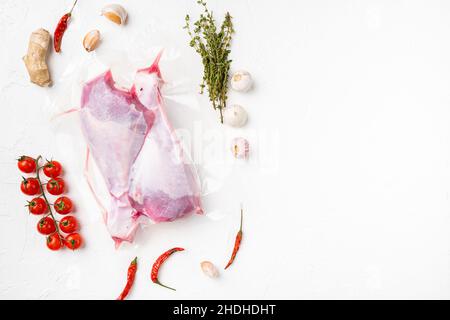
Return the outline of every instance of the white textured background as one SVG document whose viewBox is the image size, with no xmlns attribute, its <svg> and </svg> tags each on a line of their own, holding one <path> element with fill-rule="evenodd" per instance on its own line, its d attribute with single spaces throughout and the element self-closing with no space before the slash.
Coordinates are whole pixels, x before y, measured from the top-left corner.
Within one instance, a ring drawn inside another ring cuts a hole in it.
<svg viewBox="0 0 450 320">
<path fill-rule="evenodd" d="M 219 19 L 227 9 L 233 14 L 237 32 L 233 46 L 234 68 L 249 69 L 256 81 L 255 90 L 247 95 L 232 94 L 229 101 L 243 104 L 249 112 L 250 120 L 247 127 L 236 133 L 255 135 L 253 160 L 247 165 L 225 164 L 221 169 L 235 172 L 224 177 L 222 189 L 207 204 L 208 217 L 196 216 L 169 224 L 152 226 L 139 233 L 135 243 L 115 250 L 80 173 L 80 156 L 58 146 L 45 109 L 49 98 L 63 87 L 58 81 L 69 62 L 85 54 L 80 44 L 82 36 L 90 29 L 101 28 L 105 35 L 104 44 L 122 46 L 114 32 L 134 36 L 150 25 L 159 25 L 177 36 L 172 40 L 178 45 L 188 41 L 183 30 L 184 15 L 189 12 L 195 17 L 199 11 L 194 0 L 116 1 L 125 5 L 131 16 L 125 30 L 108 24 L 98 13 L 105 2 L 80 0 L 63 44 L 63 54 L 49 58 L 55 85 L 49 90 L 30 85 L 21 58 L 25 54 L 29 34 L 40 26 L 51 30 L 72 1 L 0 0 L 0 109 L 0 299 L 113 299 L 122 290 L 129 261 L 137 254 L 139 258 L 139 271 L 130 299 L 224 298 L 450 298 L 450 2 L 442 0 L 406 1 L 309 0 L 293 1 L 208 1 Z M 87 245 L 78 252 L 51 252 L 45 248 L 44 238 L 35 231 L 36 217 L 28 216 L 23 207 L 25 197 L 18 190 L 20 178 L 14 159 L 21 154 L 40 154 L 57 159 L 70 159 L 66 175 Z M 244 242 L 235 264 L 215 282 L 201 275 L 198 263 L 207 258 L 221 267 L 228 259 L 237 226 L 239 201 L 244 201 L 246 212 Z M 151 264 L 160 252 L 175 245 L 186 247 L 186 252 L 172 256 L 160 278 L 179 290 L 172 292 L 152 285 L 149 279 Z M 201 65 L 196 54 L 185 46 L 182 58 L 191 69 L 194 83 L 201 77 Z M 204 126 L 215 126 L 217 121 L 206 99 L 198 97 Z M 177 110 L 167 106 L 176 126 L 190 126 Z"/>
</svg>

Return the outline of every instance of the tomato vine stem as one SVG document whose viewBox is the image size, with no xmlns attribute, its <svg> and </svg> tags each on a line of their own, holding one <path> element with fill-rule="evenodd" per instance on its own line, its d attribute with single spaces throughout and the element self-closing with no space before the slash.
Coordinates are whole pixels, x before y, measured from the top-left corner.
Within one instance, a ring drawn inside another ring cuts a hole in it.
<svg viewBox="0 0 450 320">
<path fill-rule="evenodd" d="M 50 202 L 48 200 L 43 187 L 46 183 L 45 184 L 41 182 L 40 175 L 40 170 L 46 166 L 39 166 L 39 160 L 43 157 L 40 155 L 35 159 L 34 160 L 36 164 L 36 178 L 39 182 L 39 184 L 41 191 L 41 195 L 46 203 L 49 212 L 44 218 L 50 215 L 53 220 L 55 224 L 56 232 L 62 241 L 64 239 L 60 232 L 59 227 L 56 220 L 54 215 L 53 214 Z"/>
</svg>

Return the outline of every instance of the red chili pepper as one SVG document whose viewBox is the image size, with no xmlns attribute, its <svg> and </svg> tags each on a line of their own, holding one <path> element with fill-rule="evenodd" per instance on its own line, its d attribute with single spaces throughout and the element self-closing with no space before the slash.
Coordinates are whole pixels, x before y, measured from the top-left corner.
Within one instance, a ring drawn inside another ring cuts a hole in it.
<svg viewBox="0 0 450 320">
<path fill-rule="evenodd" d="M 61 50 L 61 45 L 62 39 L 66 30 L 68 26 L 68 22 L 70 19 L 73 10 L 78 0 L 75 0 L 75 1 L 70 11 L 64 15 L 63 15 L 59 21 L 54 33 L 54 47 L 55 51 L 59 53 Z"/>
<path fill-rule="evenodd" d="M 158 273 L 161 266 L 173 253 L 180 251 L 184 251 L 184 249 L 182 248 L 177 247 L 169 250 L 160 255 L 153 265 L 151 272 L 151 279 L 154 283 L 164 287 L 175 291 L 175 289 L 162 284 L 158 279 Z"/>
<path fill-rule="evenodd" d="M 120 295 L 117 299 L 118 300 L 124 300 L 128 294 L 133 284 L 135 279 L 135 275 L 137 270 L 137 256 L 130 264 L 128 269 L 127 278 L 127 282 L 125 287 Z"/>
<path fill-rule="evenodd" d="M 241 217 L 240 228 L 236 236 L 234 248 L 230 259 L 227 264 L 225 268 L 226 269 L 232 264 L 235 259 L 236 255 L 239 250 L 242 239 L 243 234 L 242 230 L 243 218 L 243 210 L 241 207 Z"/>
</svg>

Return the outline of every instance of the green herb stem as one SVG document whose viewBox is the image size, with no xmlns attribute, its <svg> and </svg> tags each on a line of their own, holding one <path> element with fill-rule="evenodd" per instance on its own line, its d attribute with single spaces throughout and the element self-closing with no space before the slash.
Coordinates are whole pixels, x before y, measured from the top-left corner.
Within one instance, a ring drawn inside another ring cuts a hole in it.
<svg viewBox="0 0 450 320">
<path fill-rule="evenodd" d="M 208 92 L 209 98 L 215 111 L 219 109 L 221 123 L 223 123 L 223 110 L 226 106 L 230 68 L 232 60 L 229 59 L 231 40 L 234 32 L 231 15 L 227 13 L 219 30 L 217 27 L 212 12 L 208 10 L 207 5 L 205 0 L 198 0 L 197 3 L 203 7 L 203 11 L 198 20 L 191 25 L 190 15 L 187 15 L 185 19 L 186 23 L 184 27 L 190 37 L 190 45 L 201 57 L 204 68 L 202 82 L 200 85 L 200 93 L 203 94 L 206 86 Z"/>
<path fill-rule="evenodd" d="M 62 242 L 64 239 L 60 232 L 58 224 L 52 211 L 51 205 L 46 196 L 43 186 L 46 183 L 41 183 L 40 176 L 40 170 L 45 167 L 43 166 L 39 166 L 39 161 L 42 157 L 40 155 L 35 159 L 36 167 L 36 178 L 39 182 L 40 187 L 41 191 L 41 194 L 46 203 L 47 207 L 49 211 L 47 215 L 44 216 L 44 218 L 50 215 L 54 222 L 55 222 L 56 232 L 59 236 Z"/>
</svg>

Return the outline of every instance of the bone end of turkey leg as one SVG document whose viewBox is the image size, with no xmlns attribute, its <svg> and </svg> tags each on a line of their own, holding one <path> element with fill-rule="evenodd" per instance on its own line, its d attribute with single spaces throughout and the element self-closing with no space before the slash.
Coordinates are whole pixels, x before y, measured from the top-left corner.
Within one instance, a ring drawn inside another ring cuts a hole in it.
<svg viewBox="0 0 450 320">
<path fill-rule="evenodd" d="M 138 217 L 128 201 L 126 195 L 120 199 L 112 198 L 111 204 L 106 223 L 109 232 L 111 236 L 115 243 L 116 248 L 118 248 L 122 242 L 132 242 L 134 238 L 136 232 L 139 225 Z"/>
</svg>

